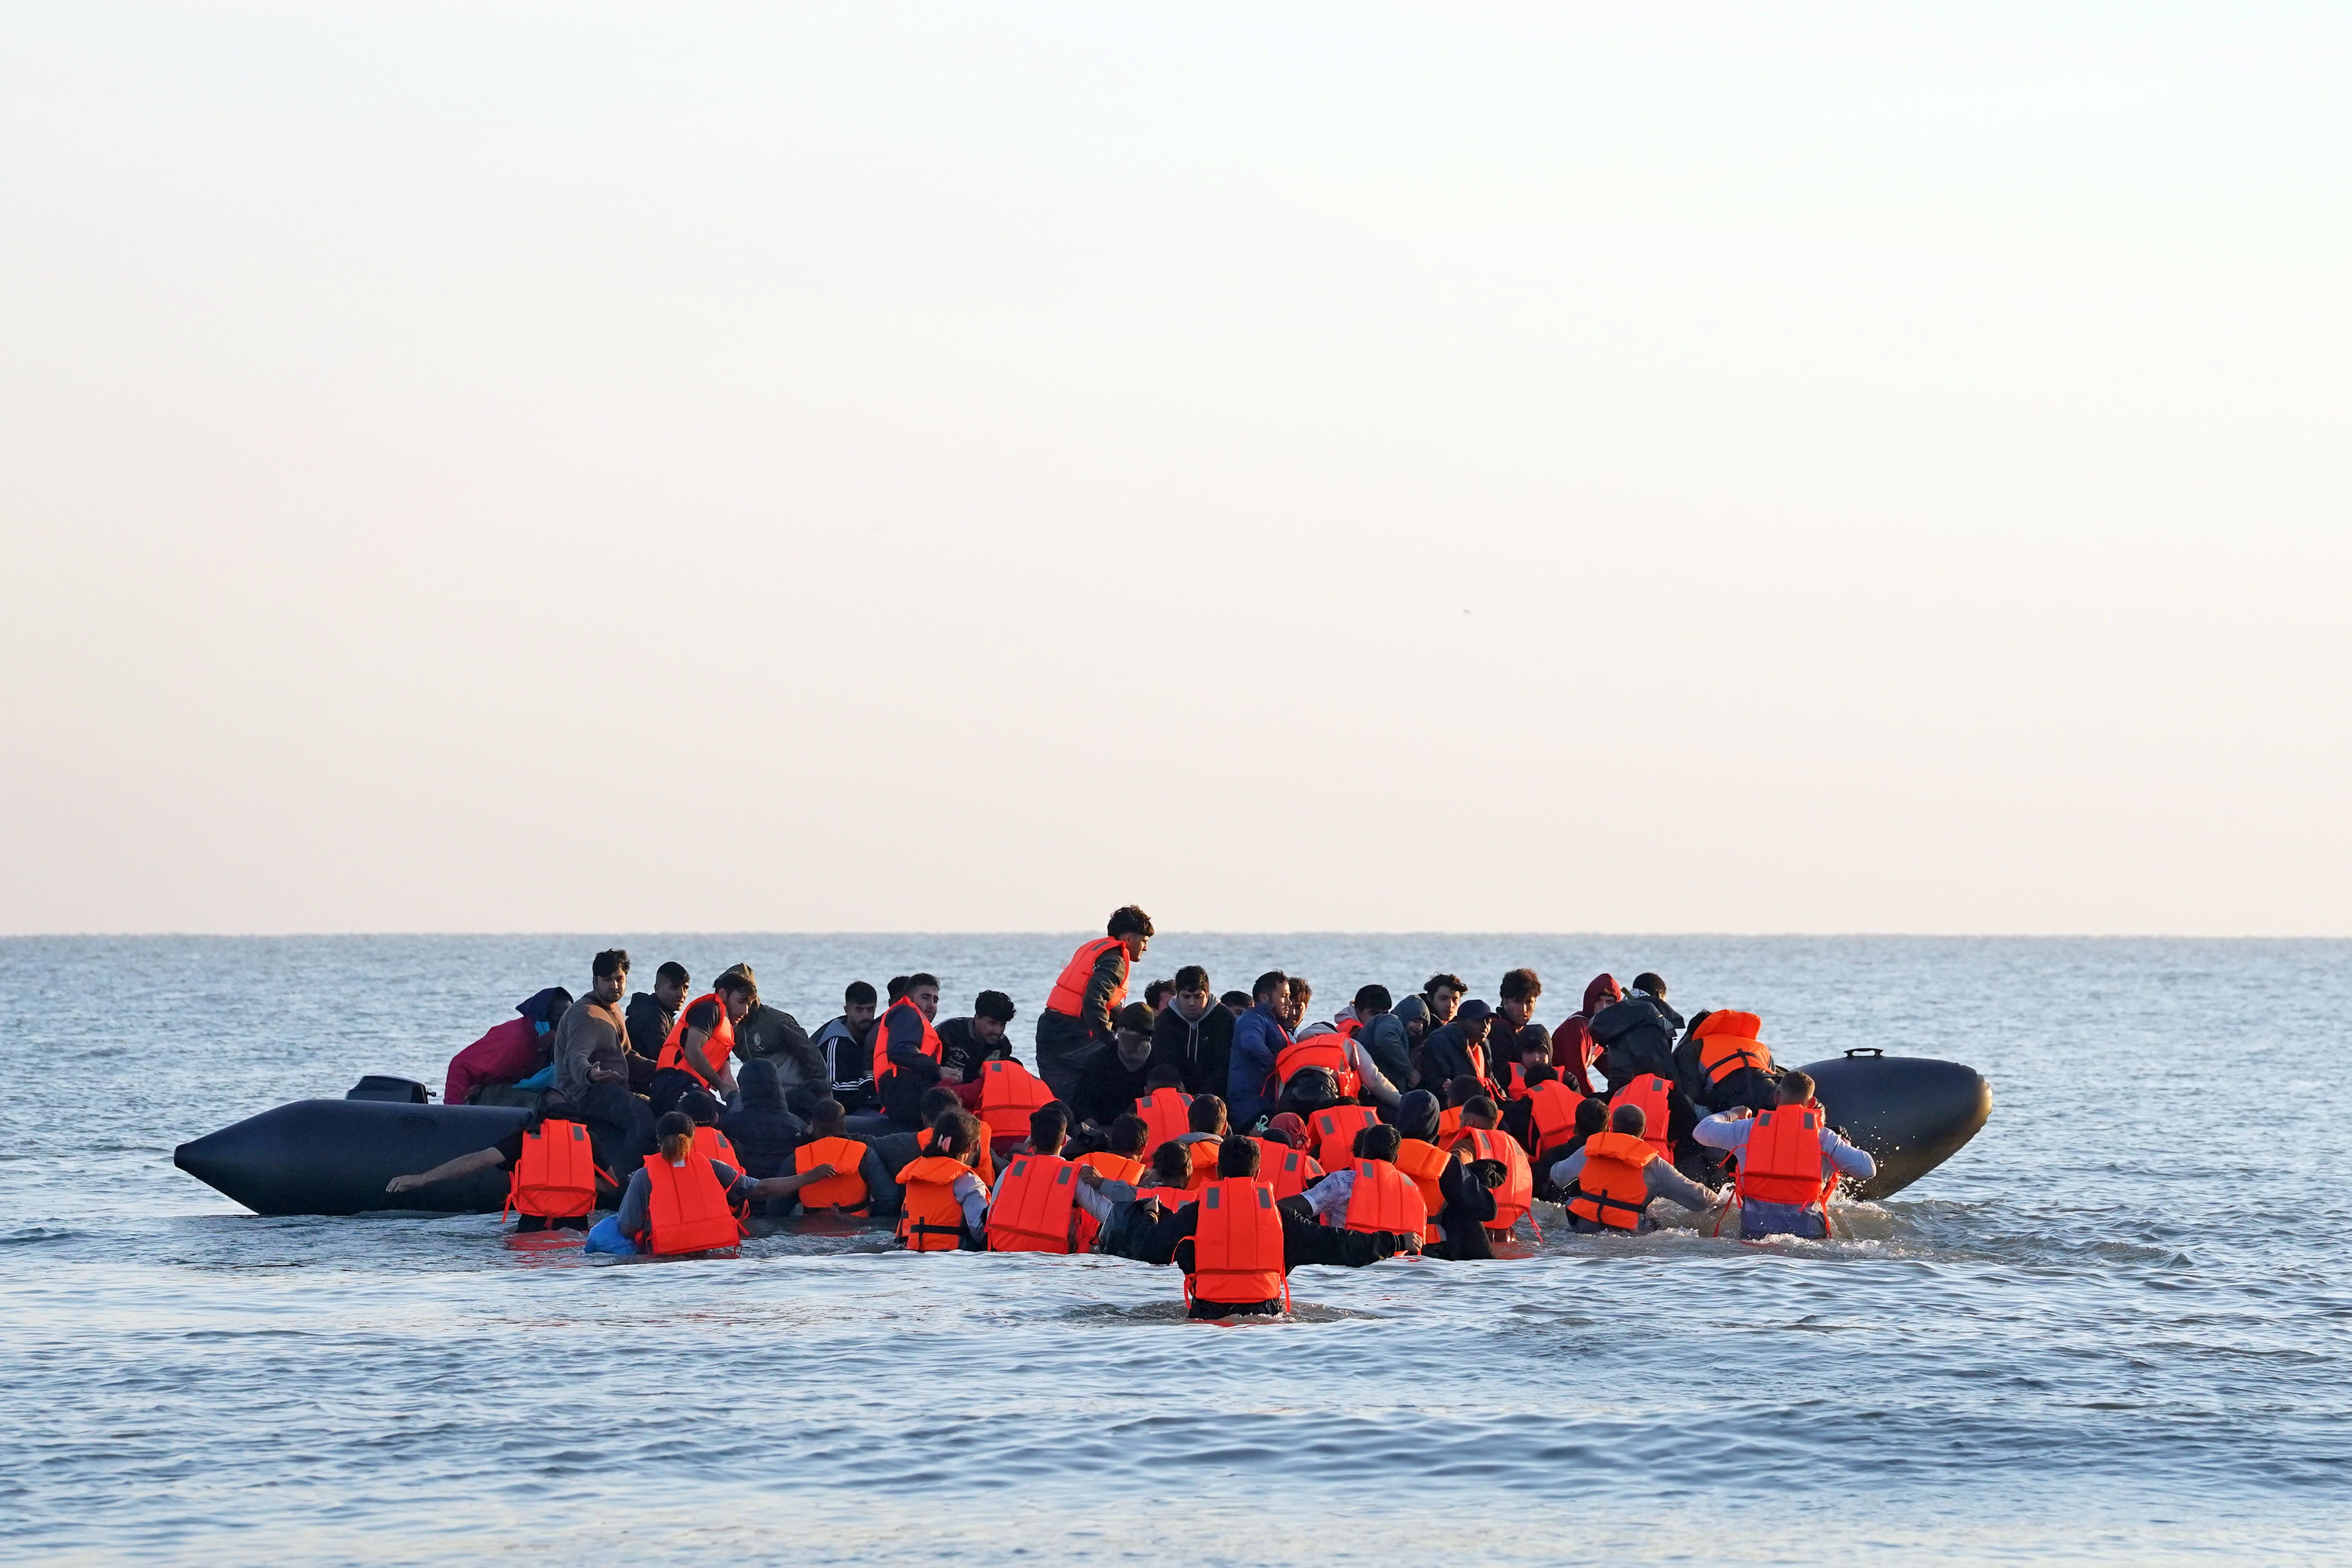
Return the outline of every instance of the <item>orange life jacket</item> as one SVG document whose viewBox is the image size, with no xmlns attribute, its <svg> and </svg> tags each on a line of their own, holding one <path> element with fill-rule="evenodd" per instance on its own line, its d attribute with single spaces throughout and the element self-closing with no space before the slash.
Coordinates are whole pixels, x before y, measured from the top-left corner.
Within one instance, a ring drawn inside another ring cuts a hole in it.
<svg viewBox="0 0 2352 1568">
<path fill-rule="evenodd" d="M 831 1207 L 853 1209 L 865 1205 L 869 1195 L 860 1170 L 867 1145 L 844 1137 L 821 1137 L 801 1145 L 794 1153 L 794 1172 L 803 1173 L 821 1163 L 834 1165 L 836 1174 L 803 1185 L 795 1195 L 805 1211 Z"/>
<path fill-rule="evenodd" d="M 1826 1195 L 1832 1183 L 1824 1179 L 1824 1159 L 1820 1146 L 1821 1113 L 1816 1106 L 1782 1106 L 1755 1115 L 1738 1161 L 1736 1186 L 1740 1199 L 1821 1208 L 1826 1218 Z"/>
<path fill-rule="evenodd" d="M 1510 1230 L 1520 1217 L 1529 1215 L 1533 1199 L 1531 1165 L 1517 1140 L 1496 1130 L 1464 1128 L 1457 1136 L 1453 1146 L 1463 1151 L 1464 1161 L 1492 1160 L 1503 1164 L 1507 1173 L 1504 1184 L 1494 1191 L 1496 1213 L 1487 1228 L 1496 1232 Z"/>
<path fill-rule="evenodd" d="M 714 1126 L 698 1124 L 695 1131 L 694 1152 L 707 1159 L 723 1162 L 742 1173 L 742 1162 L 729 1139 Z M 749 1215 L 750 1209 L 748 1204 L 739 1206 L 739 1215 Z"/>
<path fill-rule="evenodd" d="M 1444 1206 L 1440 1177 L 1449 1160 L 1447 1152 L 1435 1144 L 1411 1138 L 1402 1140 L 1395 1160 L 1396 1166 L 1415 1182 L 1430 1220 L 1424 1239 L 1433 1243 L 1444 1239 L 1436 1220 Z"/>
<path fill-rule="evenodd" d="M 1627 1083 L 1610 1101 L 1610 1110 L 1612 1115 L 1619 1106 L 1630 1104 L 1639 1106 L 1644 1112 L 1644 1131 L 1642 1136 L 1662 1157 L 1672 1160 L 1674 1150 L 1668 1132 L 1670 1122 L 1669 1081 L 1656 1075 L 1643 1075 Z"/>
<path fill-rule="evenodd" d="M 1078 1251 L 1078 1220 L 1084 1214 L 1075 1204 L 1077 1165 L 1058 1156 L 1026 1153 L 1013 1159 L 991 1201 L 985 1226 L 987 1248 L 992 1251 L 1067 1254 Z"/>
<path fill-rule="evenodd" d="M 1057 978 L 1045 1005 L 1046 1009 L 1075 1019 L 1081 1018 L 1087 987 L 1097 964 L 1106 951 L 1124 948 L 1123 938 L 1104 937 L 1081 945 Z M 1129 964 L 1122 958 L 1119 979 L 1108 1001 L 1107 1011 L 1115 1018 L 1125 1000 Z"/>
<path fill-rule="evenodd" d="M 1029 1134 L 1031 1113 L 1054 1100 L 1051 1090 L 1023 1065 L 1009 1058 L 993 1058 L 983 1064 L 978 1116 L 994 1137 L 1021 1138 Z"/>
<path fill-rule="evenodd" d="M 962 1206 L 952 1190 L 959 1178 L 975 1174 L 970 1166 L 943 1155 L 925 1154 L 908 1164 L 895 1177 L 904 1189 L 901 1215 L 895 1234 L 908 1250 L 922 1252 L 953 1250 L 961 1246 L 964 1221 Z"/>
<path fill-rule="evenodd" d="M 1190 1162 L 1191 1175 L 1188 1190 L 1197 1192 L 1212 1181 L 1217 1179 L 1222 1139 L 1202 1138 L 1186 1146 Z"/>
<path fill-rule="evenodd" d="M 919 1024 L 921 1034 L 919 1044 L 921 1052 L 936 1063 L 943 1058 L 943 1046 L 932 1024 L 909 997 L 903 997 L 877 1017 L 875 1027 L 872 1063 L 874 1076 L 878 1083 L 885 1074 L 895 1071 L 887 1060 L 891 1013 L 904 1007 Z"/>
<path fill-rule="evenodd" d="M 1193 1097 L 1173 1088 L 1161 1088 L 1133 1102 L 1133 1113 L 1144 1121 L 1147 1128 L 1146 1146 L 1147 1157 L 1163 1142 L 1181 1136 L 1191 1131 L 1188 1110 Z"/>
<path fill-rule="evenodd" d="M 695 1006 L 707 1000 L 718 1008 L 718 1023 L 700 1045 L 701 1053 L 716 1073 L 723 1073 L 734 1046 L 734 1026 L 728 1016 L 724 1000 L 714 992 L 683 1007 L 664 1042 L 656 1059 L 656 1068 L 677 1068 L 688 1072 L 707 1085 L 716 1087 L 717 1078 L 704 1078 L 685 1056 L 682 1044 L 688 1026 L 686 1018 Z"/>
<path fill-rule="evenodd" d="M 992 1150 L 992 1137 L 982 1137 L 975 1143 L 973 1170 L 983 1188 L 992 1190 L 994 1183 L 994 1170 Z M 917 1133 L 919 1152 L 928 1154 L 933 1151 L 936 1141 L 932 1130 L 926 1128 Z"/>
<path fill-rule="evenodd" d="M 1354 1177 L 1344 1219 L 1344 1228 L 1358 1231 L 1386 1231 L 1404 1235 L 1425 1235 L 1430 1214 L 1415 1181 L 1389 1161 L 1360 1160 L 1353 1163 Z"/>
<path fill-rule="evenodd" d="M 1645 1167 L 1660 1156 L 1646 1139 L 1611 1131 L 1590 1136 L 1583 1147 L 1586 1162 L 1578 1179 L 1576 1194 L 1566 1205 L 1570 1215 L 1627 1232 L 1637 1229 L 1649 1203 Z"/>
<path fill-rule="evenodd" d="M 1528 1135 L 1532 1144 L 1528 1152 L 1539 1157 L 1549 1150 L 1564 1145 L 1573 1140 L 1576 1110 L 1583 1098 L 1555 1079 L 1533 1086 L 1526 1097 L 1529 1100 Z"/>
<path fill-rule="evenodd" d="M 1288 1307 L 1283 1228 L 1271 1185 L 1250 1177 L 1217 1179 L 1200 1194 L 1192 1271 L 1186 1275 L 1184 1288 L 1187 1302 L 1199 1299 L 1219 1303 L 1247 1304 L 1279 1299 Z"/>
<path fill-rule="evenodd" d="M 1338 1081 L 1340 1097 L 1351 1097 L 1357 1092 L 1360 1079 L 1349 1062 L 1344 1037 L 1331 1032 L 1293 1040 L 1276 1052 L 1276 1083 L 1286 1085 L 1295 1074 L 1307 1068 L 1321 1067 L 1328 1069 Z"/>
<path fill-rule="evenodd" d="M 1336 1032 L 1343 1037 L 1352 1039 L 1358 1035 L 1362 1027 L 1361 1020 L 1354 1017 L 1336 1021 L 1333 1026 Z"/>
<path fill-rule="evenodd" d="M 1448 1143 L 1462 1130 L 1462 1110 L 1458 1106 L 1442 1109 L 1439 1121 L 1439 1136 L 1441 1143 Z"/>
<path fill-rule="evenodd" d="M 1700 1042 L 1699 1059 L 1710 1083 L 1719 1083 L 1745 1067 L 1769 1072 L 1773 1063 L 1769 1048 L 1757 1037 L 1760 1033 L 1760 1019 L 1756 1014 L 1721 1010 L 1710 1014 L 1693 1032 L 1693 1037 Z"/>
<path fill-rule="evenodd" d="M 1143 1161 L 1122 1156 L 1105 1151 L 1097 1151 L 1080 1157 L 1079 1163 L 1091 1166 L 1106 1180 L 1123 1182 L 1131 1185 L 1139 1184 L 1149 1169 Z"/>
<path fill-rule="evenodd" d="M 645 1241 L 646 1250 L 657 1257 L 736 1247 L 745 1233 L 709 1158 L 690 1153 L 682 1164 L 674 1165 L 657 1152 L 646 1157 L 643 1163 L 649 1184 L 648 1229 Z"/>
<path fill-rule="evenodd" d="M 576 1122 L 549 1119 L 524 1132 L 520 1155 L 514 1167 L 504 1213 L 517 1213 L 546 1218 L 585 1216 L 595 1207 L 595 1179 L 598 1172 L 585 1125 Z"/>
<path fill-rule="evenodd" d="M 1160 1202 L 1166 1215 L 1173 1215 L 1187 1203 L 1198 1201 L 1200 1194 L 1194 1190 L 1151 1185 L 1139 1188 L 1137 1197 L 1139 1201 L 1147 1196 L 1154 1197 Z"/>
<path fill-rule="evenodd" d="M 1523 1098 L 1526 1092 L 1523 1065 L 1516 1060 L 1508 1064 L 1508 1077 L 1505 1086 L 1507 1098 L 1513 1100 Z"/>
<path fill-rule="evenodd" d="M 1325 1170 L 1310 1154 L 1274 1140 L 1260 1139 L 1263 1148 L 1259 1178 L 1272 1186 L 1277 1200 L 1297 1195 L 1323 1177 Z"/>
<path fill-rule="evenodd" d="M 1360 1131 L 1379 1122 L 1378 1113 L 1369 1107 L 1337 1107 L 1316 1113 L 1310 1123 L 1310 1131 L 1316 1142 L 1316 1156 L 1328 1172 L 1347 1168 L 1356 1158 L 1354 1144 Z"/>
</svg>

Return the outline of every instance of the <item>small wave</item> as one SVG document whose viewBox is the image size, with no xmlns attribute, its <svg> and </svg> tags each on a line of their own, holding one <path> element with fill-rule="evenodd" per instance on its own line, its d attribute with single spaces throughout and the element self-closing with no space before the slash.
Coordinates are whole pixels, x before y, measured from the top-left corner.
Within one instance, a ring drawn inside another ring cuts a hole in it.
<svg viewBox="0 0 2352 1568">
<path fill-rule="evenodd" d="M 71 1229 L 37 1226 L 0 1235 L 0 1247 L 32 1246 L 71 1239 L 85 1234 Z"/>
</svg>

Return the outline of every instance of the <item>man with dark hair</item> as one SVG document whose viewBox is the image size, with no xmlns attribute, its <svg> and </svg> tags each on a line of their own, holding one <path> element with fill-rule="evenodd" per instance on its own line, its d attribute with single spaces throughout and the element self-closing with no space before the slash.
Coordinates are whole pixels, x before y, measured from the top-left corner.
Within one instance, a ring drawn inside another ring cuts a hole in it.
<svg viewBox="0 0 2352 1568">
<path fill-rule="evenodd" d="M 1070 1105 L 1081 1121 L 1105 1127 L 1129 1110 L 1134 1102 L 1148 1093 L 1152 1062 L 1154 1019 L 1148 1006 L 1138 1002 L 1123 1007 L 1118 1020 L 1112 1048 L 1092 1058 L 1081 1070 Z"/>
<path fill-rule="evenodd" d="M 1441 972 L 1430 977 L 1424 984 L 1422 995 L 1429 1016 L 1429 1027 L 1433 1031 L 1453 1021 L 1457 1008 L 1467 993 L 1466 984 L 1458 975 Z"/>
<path fill-rule="evenodd" d="M 1153 1026 L 1152 1064 L 1176 1066 L 1183 1088 L 1191 1093 L 1225 1092 L 1235 1016 L 1213 1002 L 1209 973 L 1200 965 L 1186 965 L 1176 971 L 1167 1005 L 1156 1014 Z"/>
<path fill-rule="evenodd" d="M 1590 1135 L 1580 1148 L 1554 1164 L 1549 1174 L 1554 1187 L 1565 1192 L 1571 1230 L 1587 1233 L 1643 1234 L 1657 1228 L 1645 1212 L 1652 1200 L 1663 1197 L 1691 1212 L 1701 1212 L 1714 1203 L 1716 1194 L 1679 1173 L 1643 1136 L 1646 1121 L 1643 1107 L 1621 1105 L 1611 1115 L 1608 1131 Z"/>
<path fill-rule="evenodd" d="M 1276 1059 L 1294 1042 L 1284 1021 L 1290 996 L 1289 976 L 1280 971 L 1271 971 L 1258 977 L 1255 986 L 1253 1005 L 1236 1021 L 1230 1054 L 1225 1099 L 1234 1126 L 1247 1132 L 1273 1110 L 1281 1087 L 1276 1080 Z"/>
<path fill-rule="evenodd" d="M 1156 1015 L 1164 1005 L 1168 997 L 1176 987 L 1172 979 L 1161 979 L 1151 982 L 1144 989 L 1143 1004 Z"/>
<path fill-rule="evenodd" d="M 1778 1087 L 1779 1106 L 1759 1114 L 1742 1107 L 1710 1116 L 1697 1123 L 1693 1135 L 1698 1143 L 1734 1153 L 1737 1163 L 1735 1184 L 1742 1238 L 1751 1240 L 1776 1234 L 1818 1238 L 1832 1235 L 1827 1202 L 1840 1176 L 1865 1180 L 1875 1173 L 1874 1161 L 1831 1128 L 1814 1098 L 1815 1081 L 1802 1070 L 1786 1071 Z"/>
<path fill-rule="evenodd" d="M 1510 1066 L 1521 1063 L 1525 1050 L 1532 1045 L 1541 1045 L 1544 1059 L 1549 1060 L 1549 1034 L 1533 1021 L 1533 1011 L 1541 993 L 1541 983 L 1532 968 L 1513 968 L 1502 977 L 1499 989 L 1499 1003 L 1486 1042 L 1487 1057 L 1494 1067 L 1492 1075 L 1499 1083 L 1508 1078 Z"/>
<path fill-rule="evenodd" d="M 1402 1021 L 1391 1010 L 1391 995 L 1384 986 L 1370 984 L 1359 989 L 1351 1008 L 1360 1026 L 1356 1037 L 1384 1079 L 1402 1089 L 1412 1085 L 1412 1040 Z"/>
<path fill-rule="evenodd" d="M 722 1099 L 737 1092 L 733 1068 L 733 1030 L 756 1003 L 756 984 L 749 976 L 730 969 L 715 981 L 713 993 L 688 1005 L 665 1042 L 648 1095 L 656 1117 L 675 1109 L 687 1089 L 701 1086 Z"/>
<path fill-rule="evenodd" d="M 1107 922 L 1107 935 L 1081 944 L 1061 972 L 1040 1015 L 1035 1036 L 1036 1072 L 1056 1097 L 1067 1100 L 1075 1095 L 1079 1074 L 1090 1058 L 1107 1052 L 1117 1031 L 1117 1016 L 1125 1001 L 1133 963 L 1142 956 L 1155 930 L 1150 918 L 1139 907 L 1129 905 L 1114 911 Z"/>
<path fill-rule="evenodd" d="M 1491 1097 L 1503 1098 L 1485 1046 L 1492 1012 L 1483 1001 L 1474 1000 L 1460 1005 L 1452 1021 L 1432 1030 L 1423 1042 L 1420 1064 L 1420 1081 L 1425 1084 L 1447 1082 L 1460 1076 L 1477 1079 Z"/>
<path fill-rule="evenodd" d="M 1275 1202 L 1270 1185 L 1257 1179 L 1263 1147 L 1255 1138 L 1237 1136 L 1222 1141 L 1215 1178 L 1160 1225 L 1160 1236 L 1175 1236 L 1171 1259 L 1189 1276 L 1192 1319 L 1216 1320 L 1237 1316 L 1279 1315 L 1287 1309 L 1287 1289 L 1263 1299 L 1229 1300 L 1242 1279 L 1280 1276 L 1306 1264 L 1360 1268 L 1400 1253 L 1417 1254 L 1423 1246 L 1420 1233 L 1350 1230 L 1317 1224 L 1303 1196 Z M 1258 1243 L 1279 1234 L 1280 1268 L 1235 1268 L 1259 1255 Z"/>
<path fill-rule="evenodd" d="M 1600 1049 L 1598 1067 L 1612 1094 L 1633 1078 L 1647 1074 L 1676 1078 L 1674 1054 L 1677 1034 L 1685 1020 L 1667 1005 L 1664 981 L 1653 972 L 1637 975 L 1633 990 L 1620 1001 L 1603 1007 L 1591 1018 L 1588 1026 L 1592 1041 Z"/>
<path fill-rule="evenodd" d="M 951 1078 L 942 1065 L 943 1047 L 932 1021 L 938 1010 L 940 986 L 937 978 L 926 972 L 905 976 L 903 993 L 877 1022 L 875 1068 L 878 1096 L 894 1126 L 908 1128 L 919 1125 L 914 1112 L 925 1091 L 935 1086 L 960 1083 L 961 1074 Z"/>
<path fill-rule="evenodd" d="M 727 971 L 754 986 L 750 1008 L 734 1027 L 734 1054 L 743 1061 L 765 1058 L 774 1062 L 786 1096 L 795 1113 L 804 1117 L 831 1092 L 831 1085 L 824 1059 L 794 1016 L 764 1003 L 758 991 L 756 977 L 749 963 L 739 963 Z"/>
<path fill-rule="evenodd" d="M 591 1090 L 599 1086 L 613 1086 L 625 1092 L 628 1085 L 625 1024 L 619 1008 L 625 993 L 630 963 L 625 950 L 616 949 L 597 952 L 592 963 L 593 989 L 565 1010 L 553 1034 L 552 1056 L 556 1070 L 553 1087 L 560 1099 L 588 1110 Z"/>
<path fill-rule="evenodd" d="M 1219 997 L 1219 1003 L 1235 1021 L 1252 1006 L 1252 1000 L 1248 994 L 1238 990 L 1223 992 Z"/>
<path fill-rule="evenodd" d="M 871 1109 L 876 1103 L 872 1066 L 873 1049 L 872 1034 L 877 1012 L 877 992 L 871 984 L 858 979 L 845 987 L 843 1014 L 824 1025 L 812 1039 L 832 1087 L 831 1097 L 850 1112 Z"/>
<path fill-rule="evenodd" d="M 942 1078 L 969 1091 L 966 1109 L 977 1108 L 978 1089 L 985 1063 L 993 1059 L 1010 1059 L 1013 1054 L 1007 1037 L 1007 1027 L 1017 1011 L 1008 995 L 1001 991 L 984 990 L 977 994 L 971 1016 L 950 1019 L 936 1026 L 941 1047 Z M 957 1076 L 947 1079 L 948 1071 Z"/>
<path fill-rule="evenodd" d="M 653 992 L 632 994 L 625 1012 L 627 1066 L 632 1089 L 641 1093 L 649 1088 L 661 1047 L 675 1024 L 677 1012 L 688 994 L 690 980 L 685 966 L 675 961 L 666 961 L 658 966 Z"/>
</svg>

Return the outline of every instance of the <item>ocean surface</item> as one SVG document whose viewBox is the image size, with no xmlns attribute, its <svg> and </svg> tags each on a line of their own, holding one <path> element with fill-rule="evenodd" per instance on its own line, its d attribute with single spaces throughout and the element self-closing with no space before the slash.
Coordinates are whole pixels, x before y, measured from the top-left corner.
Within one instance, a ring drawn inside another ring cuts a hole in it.
<svg viewBox="0 0 2352 1568">
<path fill-rule="evenodd" d="M 173 1168 L 173 1146 L 289 1099 L 339 1095 L 366 1070 L 440 1082 L 446 1058 L 544 984 L 584 990 L 593 940 L 565 936 L 0 940 L 0 1002 L 13 1090 L 0 1103 L 0 1372 L 15 1428 L 0 1479 L 0 1556 L 21 1562 L 958 1562 L 1394 1563 L 2343 1560 L 2352 1556 L 2352 1242 L 2336 1180 L 2352 1157 L 2352 942 L 2246 941 L 1168 935 L 1142 970 L 1203 962 L 1222 990 L 1276 965 L 1313 978 L 1320 1016 L 1369 980 L 1402 994 L 1444 968 L 1488 997 L 1507 966 L 1538 967 L 1555 1023 L 1595 973 L 1664 972 L 1678 1006 L 1755 1009 L 1784 1061 L 1866 1046 L 1971 1063 L 1995 1085 L 1993 1118 L 1971 1146 L 1895 1199 L 1847 1213 L 1860 1240 L 1748 1246 L 1678 1230 L 1629 1241 L 1548 1234 L 1535 1259 L 1298 1271 L 1297 1321 L 1229 1328 L 1184 1322 L 1177 1273 L 1120 1260 L 890 1253 L 879 1237 L 765 1236 L 731 1260 L 623 1261 L 509 1247 L 494 1216 L 259 1219 Z M 957 1014 L 982 986 L 1012 993 L 1024 1044 L 1072 935 L 626 937 L 641 987 L 668 957 L 701 979 L 749 959 L 769 1000 L 816 1026 L 849 980 L 932 969 Z"/>
</svg>

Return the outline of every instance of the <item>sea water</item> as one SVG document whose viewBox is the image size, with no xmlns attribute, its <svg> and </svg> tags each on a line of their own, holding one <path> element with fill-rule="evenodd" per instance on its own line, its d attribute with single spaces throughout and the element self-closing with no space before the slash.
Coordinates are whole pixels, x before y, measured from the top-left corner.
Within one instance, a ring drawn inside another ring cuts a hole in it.
<svg viewBox="0 0 2352 1568">
<path fill-rule="evenodd" d="M 1116 1259 L 890 1253 L 878 1236 L 764 1236 L 725 1260 L 618 1261 L 509 1245 L 494 1215 L 259 1219 L 173 1168 L 173 1145 L 293 1098 L 340 1095 L 363 1071 L 440 1081 L 446 1058 L 543 984 L 585 989 L 593 948 L 626 944 L 641 987 L 671 957 L 702 981 L 738 959 L 754 963 L 766 998 L 815 1027 L 850 979 L 937 972 L 952 1015 L 985 986 L 1014 996 L 1023 1050 L 1070 936 L 70 938 L 0 941 L 0 1005 L 12 1087 L 0 1111 L 0 1370 L 12 1430 L 0 1477 L 0 1549 L 16 1561 L 417 1562 L 514 1556 L 561 1561 L 1380 1563 L 2336 1560 L 2352 1552 L 2352 1282 L 2344 1212 L 2352 943 L 2312 942 L 1163 935 L 1142 973 L 1202 962 L 1222 990 L 1278 965 L 1317 982 L 1316 1016 L 1373 980 L 1402 994 L 1447 969 L 1489 998 L 1506 967 L 1536 966 L 1554 1023 L 1596 973 L 1664 972 L 1678 1006 L 1754 1009 L 1784 1061 L 1866 1046 L 1971 1063 L 1996 1087 L 1991 1122 L 1951 1162 L 1894 1199 L 1847 1212 L 1855 1240 L 1748 1246 L 1681 1228 L 1633 1240 L 1572 1237 L 1555 1223 L 1531 1260 L 1300 1269 L 1295 1321 L 1221 1328 L 1183 1321 L 1177 1273 Z"/>
</svg>

